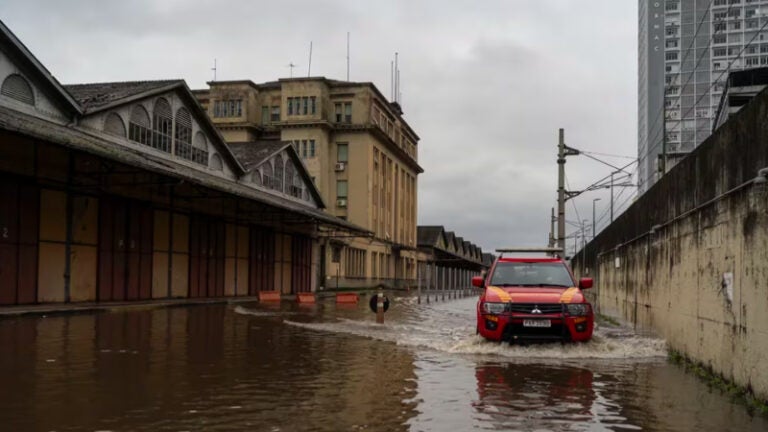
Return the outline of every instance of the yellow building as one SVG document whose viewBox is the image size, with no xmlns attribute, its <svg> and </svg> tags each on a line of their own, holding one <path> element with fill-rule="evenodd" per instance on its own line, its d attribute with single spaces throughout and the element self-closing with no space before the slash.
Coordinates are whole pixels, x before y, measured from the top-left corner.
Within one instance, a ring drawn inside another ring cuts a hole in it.
<svg viewBox="0 0 768 432">
<path fill-rule="evenodd" d="M 258 84 L 248 80 L 210 82 L 208 90 L 196 90 L 195 94 L 227 142 L 258 147 L 268 142 L 283 141 L 293 144 L 327 205 L 326 211 L 372 232 L 372 237 L 341 237 L 326 239 L 321 246 L 320 276 L 325 288 L 348 287 L 361 288 L 382 284 L 395 287 L 411 286 L 416 276 L 417 246 L 417 176 L 424 171 L 418 164 L 418 136 L 403 118 L 403 113 L 398 103 L 390 103 L 372 83 L 338 81 L 320 78 L 293 78 Z M 260 173 L 268 181 L 277 173 Z"/>
</svg>

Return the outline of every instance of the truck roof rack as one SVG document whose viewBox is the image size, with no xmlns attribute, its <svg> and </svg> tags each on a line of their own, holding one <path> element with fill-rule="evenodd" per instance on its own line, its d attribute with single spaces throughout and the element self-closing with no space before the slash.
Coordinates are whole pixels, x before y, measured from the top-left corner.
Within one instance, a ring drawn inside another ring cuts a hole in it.
<svg viewBox="0 0 768 432">
<path fill-rule="evenodd" d="M 495 250 L 496 252 L 501 254 L 500 257 L 504 254 L 515 253 L 544 253 L 551 256 L 557 255 L 562 257 L 563 249 L 551 247 L 519 247 L 517 248 L 500 248 Z"/>
</svg>

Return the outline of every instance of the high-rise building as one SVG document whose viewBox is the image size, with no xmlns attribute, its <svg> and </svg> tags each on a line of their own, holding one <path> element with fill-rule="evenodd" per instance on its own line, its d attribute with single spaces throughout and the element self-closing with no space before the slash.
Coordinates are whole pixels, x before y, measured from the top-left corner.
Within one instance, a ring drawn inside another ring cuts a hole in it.
<svg viewBox="0 0 768 432">
<path fill-rule="evenodd" d="M 639 0 L 638 177 L 640 193 L 644 192 L 667 170 L 710 135 L 723 90 L 730 71 L 768 65 L 768 0 Z"/>
</svg>

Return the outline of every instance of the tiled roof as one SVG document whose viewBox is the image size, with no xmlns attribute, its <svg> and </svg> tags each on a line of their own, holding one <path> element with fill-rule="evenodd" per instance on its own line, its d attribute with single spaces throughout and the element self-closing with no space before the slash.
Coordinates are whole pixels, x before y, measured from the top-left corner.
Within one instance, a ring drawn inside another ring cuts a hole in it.
<svg viewBox="0 0 768 432">
<path fill-rule="evenodd" d="M 64 126 L 4 107 L 0 107 L 0 129 L 21 133 L 36 139 L 40 139 L 142 169 L 234 195 L 303 216 L 307 218 L 367 236 L 373 234 L 368 230 L 324 212 L 320 209 L 316 209 L 290 199 L 266 192 L 193 168 L 180 164 L 171 164 L 159 156 L 129 148 L 81 131 L 74 127 Z"/>
<path fill-rule="evenodd" d="M 444 229 L 443 226 L 417 226 L 417 244 L 420 246 L 436 246 L 439 238 Z"/>
<path fill-rule="evenodd" d="M 250 142 L 234 142 L 227 144 L 230 148 L 247 172 L 258 166 L 270 156 L 281 149 L 289 145 L 289 142 L 277 140 L 262 140 Z"/>
<path fill-rule="evenodd" d="M 64 85 L 64 87 L 82 107 L 86 111 L 94 110 L 98 108 L 129 97 L 138 95 L 158 89 L 176 84 L 183 83 L 183 80 L 158 80 L 150 81 L 114 82 Z"/>
</svg>

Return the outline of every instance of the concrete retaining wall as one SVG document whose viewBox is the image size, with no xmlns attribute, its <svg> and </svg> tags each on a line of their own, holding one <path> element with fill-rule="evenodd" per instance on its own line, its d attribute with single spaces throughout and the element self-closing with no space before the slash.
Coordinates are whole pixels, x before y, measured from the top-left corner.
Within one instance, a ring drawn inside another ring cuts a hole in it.
<svg viewBox="0 0 768 432">
<path fill-rule="evenodd" d="M 768 400 L 768 185 L 752 183 L 760 168 L 768 165 L 768 96 L 764 92 L 672 170 L 579 253 L 573 263 L 576 274 L 596 276 L 596 286 L 590 293 L 599 312 L 621 318 L 666 339 L 670 347 L 728 379 L 752 391 L 759 399 Z"/>
</svg>

